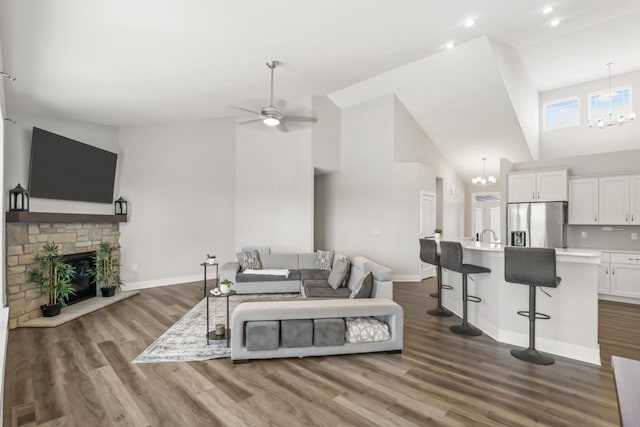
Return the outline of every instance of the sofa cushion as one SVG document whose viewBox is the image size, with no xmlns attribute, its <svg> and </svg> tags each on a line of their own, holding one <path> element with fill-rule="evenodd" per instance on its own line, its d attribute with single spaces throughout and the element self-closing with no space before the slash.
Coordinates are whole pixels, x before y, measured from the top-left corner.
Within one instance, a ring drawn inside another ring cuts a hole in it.
<svg viewBox="0 0 640 427">
<path fill-rule="evenodd" d="M 342 259 L 335 262 L 334 266 L 329 275 L 328 279 L 328 283 L 334 290 L 344 285 L 347 274 L 350 268 L 350 263 L 347 259 Z"/>
<path fill-rule="evenodd" d="M 315 266 L 317 269 L 330 271 L 333 265 L 334 253 L 333 251 L 329 251 L 317 250 L 317 258 Z"/>
<path fill-rule="evenodd" d="M 324 286 L 305 286 L 305 294 L 307 298 L 316 298 L 339 299 L 345 299 L 350 298 L 351 292 L 348 288 L 342 287 L 334 290 L 327 284 Z"/>
<path fill-rule="evenodd" d="M 261 264 L 259 255 L 257 250 L 251 250 L 253 251 L 242 252 L 238 252 L 236 255 L 237 258 L 242 270 L 249 269 L 263 269 Z"/>
<path fill-rule="evenodd" d="M 270 252 L 270 247 L 260 246 L 245 246 L 241 248 L 242 253 L 243 252 L 250 252 L 254 250 L 255 250 L 261 255 L 269 254 Z"/>
<path fill-rule="evenodd" d="M 329 282 L 325 279 L 308 279 L 303 281 L 303 285 L 305 289 L 310 288 L 331 288 L 328 283 Z"/>
<path fill-rule="evenodd" d="M 345 317 L 346 329 L 346 341 L 355 344 L 367 342 L 387 341 L 391 338 L 389 328 L 389 326 L 385 323 L 372 317 Z"/>
<path fill-rule="evenodd" d="M 314 251 L 310 253 L 300 253 L 299 256 L 299 267 L 301 270 L 306 269 L 315 269 L 316 259 L 317 261 L 317 255 Z"/>
<path fill-rule="evenodd" d="M 313 269 L 301 269 L 300 271 L 301 277 L 303 282 L 307 280 L 327 280 L 330 274 L 330 271 Z"/>
<path fill-rule="evenodd" d="M 350 292 L 350 298 L 370 298 L 373 291 L 373 277 L 371 273 L 368 273 L 362 277 L 358 282 L 355 288 Z"/>
<path fill-rule="evenodd" d="M 279 340 L 280 326 L 280 322 L 277 320 L 272 320 L 270 321 L 252 321 L 246 322 L 245 331 L 245 337 L 247 350 L 251 351 L 270 350 L 275 350 L 279 348 L 280 338 Z"/>
<path fill-rule="evenodd" d="M 301 277 L 299 272 L 295 270 L 290 270 L 289 276 L 269 275 L 252 274 L 238 273 L 236 275 L 236 283 L 245 282 L 262 282 L 285 281 L 300 281 Z"/>
<path fill-rule="evenodd" d="M 260 255 L 260 259 L 263 269 L 283 269 L 298 270 L 298 254 L 276 254 L 272 253 L 270 254 Z"/>
<path fill-rule="evenodd" d="M 327 318 L 325 319 L 314 319 L 314 335 L 313 346 L 339 346 L 344 345 L 345 339 L 345 323 L 343 318 Z"/>
<path fill-rule="evenodd" d="M 281 320 L 281 328 L 280 332 L 281 336 L 281 346 L 286 348 L 305 347 L 310 347 L 313 343 L 313 321 L 310 319 L 290 319 L 290 320 Z"/>
</svg>

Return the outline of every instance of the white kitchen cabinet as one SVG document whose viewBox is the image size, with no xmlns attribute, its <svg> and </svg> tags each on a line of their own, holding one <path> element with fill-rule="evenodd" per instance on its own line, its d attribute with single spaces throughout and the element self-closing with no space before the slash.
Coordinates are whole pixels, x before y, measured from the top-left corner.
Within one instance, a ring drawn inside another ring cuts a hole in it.
<svg viewBox="0 0 640 427">
<path fill-rule="evenodd" d="M 611 274 L 610 291 L 611 295 L 636 298 L 640 298 L 640 265 L 628 264 L 617 264 L 611 263 Z"/>
<path fill-rule="evenodd" d="M 568 199 L 567 190 L 567 169 L 562 170 L 542 171 L 511 172 L 508 177 L 508 203 L 523 202 L 565 201 Z"/>
<path fill-rule="evenodd" d="M 640 175 L 633 175 L 629 177 L 630 181 L 630 224 L 640 224 Z"/>
<path fill-rule="evenodd" d="M 609 176 L 609 177 L 599 177 L 599 189 L 598 193 L 599 205 L 599 217 L 598 219 L 600 224 L 616 225 L 629 224 L 630 218 L 630 176 Z"/>
<path fill-rule="evenodd" d="M 597 176 L 589 178 L 573 178 L 569 180 L 569 201 L 568 206 L 569 224 L 598 224 L 598 216 L 599 212 L 598 201 L 598 190 L 599 184 Z"/>
<path fill-rule="evenodd" d="M 603 251 L 602 256 L 601 264 L 598 271 L 598 294 L 610 294 L 610 275 L 611 271 L 610 260 L 610 254 Z"/>
<path fill-rule="evenodd" d="M 533 172 L 525 173 L 519 172 L 521 173 L 510 173 L 508 177 L 508 203 L 519 202 L 530 202 L 535 201 L 536 193 L 536 174 Z"/>
</svg>

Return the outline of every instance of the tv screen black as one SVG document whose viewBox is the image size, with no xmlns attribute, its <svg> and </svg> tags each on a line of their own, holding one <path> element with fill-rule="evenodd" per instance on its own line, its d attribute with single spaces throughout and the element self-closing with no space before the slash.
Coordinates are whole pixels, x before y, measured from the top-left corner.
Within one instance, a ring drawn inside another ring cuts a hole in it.
<svg viewBox="0 0 640 427">
<path fill-rule="evenodd" d="M 104 203 L 112 203 L 117 160 L 117 154 L 101 149 L 34 127 L 32 138 L 29 188 L 30 197 Z"/>
</svg>

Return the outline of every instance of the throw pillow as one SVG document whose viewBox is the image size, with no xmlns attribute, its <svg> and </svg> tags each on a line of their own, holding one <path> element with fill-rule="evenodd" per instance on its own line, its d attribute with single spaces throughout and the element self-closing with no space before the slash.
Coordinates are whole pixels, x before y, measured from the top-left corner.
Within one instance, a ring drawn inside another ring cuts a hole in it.
<svg viewBox="0 0 640 427">
<path fill-rule="evenodd" d="M 353 291 L 356 287 L 357 286 L 359 281 L 364 277 L 364 273 L 354 265 L 351 266 L 351 267 L 349 276 L 347 280 L 347 287 L 351 290 Z"/>
<path fill-rule="evenodd" d="M 344 284 L 346 276 L 350 267 L 350 262 L 345 259 L 340 259 L 335 262 L 334 267 L 329 275 L 328 280 L 329 285 L 335 290 Z"/>
<path fill-rule="evenodd" d="M 236 254 L 237 258 L 242 270 L 251 269 L 262 269 L 262 267 L 259 256 L 257 250 L 254 250 L 246 252 L 240 252 Z"/>
<path fill-rule="evenodd" d="M 334 253 L 333 251 L 328 251 L 318 250 L 317 255 L 316 263 L 315 265 L 316 269 L 330 271 L 332 268 Z"/>
<path fill-rule="evenodd" d="M 390 335 L 389 326 L 385 323 L 372 317 L 357 317 L 353 318 L 349 317 L 345 318 L 346 328 L 345 338 L 347 342 L 351 343 L 376 342 L 390 340 Z"/>
<path fill-rule="evenodd" d="M 370 298 L 373 290 L 373 277 L 370 271 L 360 279 L 351 293 L 350 298 L 354 299 L 361 298 Z"/>
</svg>

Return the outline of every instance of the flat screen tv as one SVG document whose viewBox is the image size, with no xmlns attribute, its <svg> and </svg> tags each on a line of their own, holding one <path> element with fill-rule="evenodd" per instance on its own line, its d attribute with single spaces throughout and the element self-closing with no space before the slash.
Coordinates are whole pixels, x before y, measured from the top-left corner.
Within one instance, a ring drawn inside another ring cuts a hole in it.
<svg viewBox="0 0 640 427">
<path fill-rule="evenodd" d="M 106 203 L 112 203 L 117 160 L 117 154 L 70 139 L 39 128 L 33 127 L 29 181 L 29 191 L 31 197 L 53 199 Z"/>
</svg>

